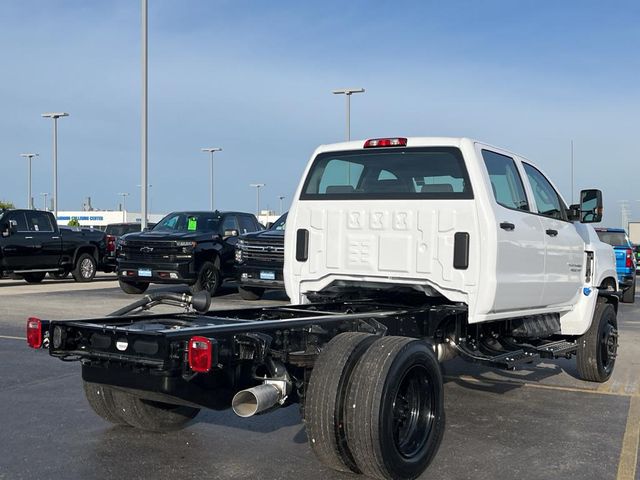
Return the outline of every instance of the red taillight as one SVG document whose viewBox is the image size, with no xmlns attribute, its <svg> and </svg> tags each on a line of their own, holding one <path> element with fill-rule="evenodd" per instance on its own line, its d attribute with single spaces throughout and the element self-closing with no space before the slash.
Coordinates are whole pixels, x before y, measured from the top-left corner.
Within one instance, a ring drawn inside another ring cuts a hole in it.
<svg viewBox="0 0 640 480">
<path fill-rule="evenodd" d="M 629 249 L 626 249 L 626 259 L 625 266 L 628 268 L 632 268 L 633 266 L 633 250 Z"/>
<path fill-rule="evenodd" d="M 364 148 L 388 147 L 407 146 L 407 138 L 395 137 L 397 138 L 388 138 L 370 139 L 365 142 Z"/>
<path fill-rule="evenodd" d="M 111 252 L 115 251 L 116 247 L 116 237 L 112 235 L 107 235 L 106 238 L 106 248 L 107 252 Z"/>
<path fill-rule="evenodd" d="M 205 373 L 210 371 L 212 363 L 212 346 L 211 342 L 207 337 L 196 336 L 189 339 L 188 351 L 189 367 L 195 372 Z"/>
<path fill-rule="evenodd" d="M 42 323 L 40 319 L 34 317 L 30 317 L 27 322 L 27 341 L 29 346 L 37 349 L 41 347 L 42 341 Z"/>
</svg>

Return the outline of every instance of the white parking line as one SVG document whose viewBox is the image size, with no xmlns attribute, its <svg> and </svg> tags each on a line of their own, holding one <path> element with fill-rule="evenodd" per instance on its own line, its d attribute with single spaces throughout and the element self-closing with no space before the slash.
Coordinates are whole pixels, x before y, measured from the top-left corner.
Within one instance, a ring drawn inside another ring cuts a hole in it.
<svg viewBox="0 0 640 480">
<path fill-rule="evenodd" d="M 26 337 L 22 337 L 10 336 L 0 335 L 0 339 L 4 339 L 17 340 L 26 341 Z"/>
</svg>

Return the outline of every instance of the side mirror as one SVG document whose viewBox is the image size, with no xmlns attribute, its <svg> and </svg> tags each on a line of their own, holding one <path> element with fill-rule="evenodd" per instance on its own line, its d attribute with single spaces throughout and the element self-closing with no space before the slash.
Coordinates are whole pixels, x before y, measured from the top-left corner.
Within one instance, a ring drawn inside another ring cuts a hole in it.
<svg viewBox="0 0 640 480">
<path fill-rule="evenodd" d="M 3 237 L 7 237 L 17 232 L 17 221 L 15 220 L 10 220 L 3 226 L 2 235 Z"/>
<path fill-rule="evenodd" d="M 267 222 L 266 227 L 264 228 L 269 229 L 271 229 L 272 225 L 273 227 L 273 222 Z"/>
<path fill-rule="evenodd" d="M 230 229 L 232 230 L 225 230 L 224 232 L 224 236 L 225 238 L 230 237 L 235 237 L 239 235 L 239 234 L 238 230 L 234 229 Z"/>
<path fill-rule="evenodd" d="M 580 212 L 580 223 L 596 223 L 602 221 L 603 208 L 602 191 L 595 189 L 590 189 L 580 191 L 580 202 L 579 206 Z"/>
</svg>

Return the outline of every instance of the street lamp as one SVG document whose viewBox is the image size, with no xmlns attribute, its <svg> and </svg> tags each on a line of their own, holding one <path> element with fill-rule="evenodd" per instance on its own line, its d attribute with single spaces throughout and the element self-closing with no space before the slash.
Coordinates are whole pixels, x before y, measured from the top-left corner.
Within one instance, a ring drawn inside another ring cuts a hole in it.
<svg viewBox="0 0 640 480">
<path fill-rule="evenodd" d="M 43 198 L 43 210 L 48 211 L 47 199 L 49 195 L 48 191 L 44 193 L 40 193 L 40 197 L 41 195 Z"/>
<path fill-rule="evenodd" d="M 117 195 L 122 197 L 122 204 L 123 218 L 123 222 L 126 222 L 126 197 L 129 196 L 129 193 L 124 192 L 122 193 L 117 193 Z"/>
<path fill-rule="evenodd" d="M 283 199 L 286 197 L 282 195 L 281 195 L 279 196 L 278 196 L 280 203 L 280 215 L 282 215 L 283 211 Z"/>
<path fill-rule="evenodd" d="M 145 230 L 147 226 L 148 210 L 147 199 L 148 201 L 148 0 L 141 0 L 141 16 L 142 20 L 141 29 L 142 37 L 141 41 L 142 47 L 142 91 L 141 126 L 141 205 L 141 230 Z"/>
<path fill-rule="evenodd" d="M 350 139 L 350 98 L 352 94 L 357 93 L 363 93 L 365 92 L 364 88 L 347 88 L 343 89 L 337 89 L 332 91 L 333 94 L 342 94 L 346 96 L 346 131 L 347 133 L 346 138 L 348 142 Z"/>
<path fill-rule="evenodd" d="M 206 148 L 201 148 L 201 151 L 210 153 L 210 210 L 213 211 L 214 209 L 214 176 L 213 178 L 214 165 L 213 158 L 214 152 L 222 151 L 222 148 L 216 147 L 210 147 Z"/>
<path fill-rule="evenodd" d="M 57 161 L 57 122 L 59 118 L 69 116 L 69 113 L 60 112 L 56 113 L 44 113 L 40 115 L 45 118 L 49 118 L 53 119 L 53 210 L 55 218 L 57 218 L 58 212 L 58 184 Z"/>
<path fill-rule="evenodd" d="M 32 181 L 32 158 L 40 155 L 36 153 L 21 153 L 20 156 L 28 159 L 28 201 L 27 205 L 28 205 L 27 209 L 34 209 L 32 194 L 32 187 L 31 189 Z"/>
<path fill-rule="evenodd" d="M 263 183 L 256 183 L 254 184 L 250 184 L 250 187 L 252 187 L 256 188 L 257 200 L 256 206 L 257 212 L 256 217 L 258 218 L 260 214 L 260 193 L 259 195 L 260 188 L 265 186 L 265 184 Z"/>
</svg>

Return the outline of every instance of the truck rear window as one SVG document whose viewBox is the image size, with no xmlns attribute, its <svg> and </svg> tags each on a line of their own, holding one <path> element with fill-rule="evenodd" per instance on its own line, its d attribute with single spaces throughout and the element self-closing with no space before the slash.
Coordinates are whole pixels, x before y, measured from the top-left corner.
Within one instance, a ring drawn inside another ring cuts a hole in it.
<svg viewBox="0 0 640 480">
<path fill-rule="evenodd" d="M 624 232 L 606 231 L 597 231 L 596 232 L 600 240 L 603 242 L 613 246 L 630 246 L 630 242 L 629 242 L 625 233 Z"/>
<path fill-rule="evenodd" d="M 402 148 L 329 152 L 318 155 L 314 161 L 305 182 L 300 199 L 304 200 L 395 199 L 472 199 L 473 194 L 462 154 L 459 149 L 452 147 L 424 147 L 420 148 Z"/>
</svg>

